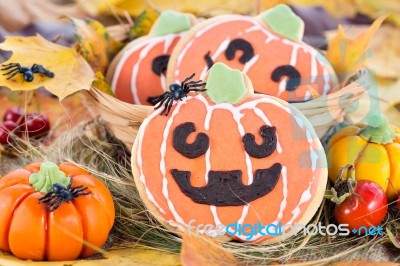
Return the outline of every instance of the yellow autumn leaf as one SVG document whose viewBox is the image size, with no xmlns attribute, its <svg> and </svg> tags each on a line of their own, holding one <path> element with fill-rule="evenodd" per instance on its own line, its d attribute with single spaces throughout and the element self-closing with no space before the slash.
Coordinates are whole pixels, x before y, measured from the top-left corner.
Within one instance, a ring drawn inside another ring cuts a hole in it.
<svg viewBox="0 0 400 266">
<path fill-rule="evenodd" d="M 0 86 L 5 86 L 12 90 L 20 90 L 25 91 L 30 90 L 34 90 L 43 86 L 50 92 L 57 96 L 61 100 L 79 90 L 89 90 L 95 77 L 93 70 L 85 60 L 76 50 L 53 43 L 48 41 L 39 35 L 32 37 L 21 37 L 19 36 L 7 37 L 3 43 L 0 43 L 0 50 L 12 51 L 12 55 L 7 61 L 2 63 L 2 69 L 7 68 L 6 65 L 13 63 L 18 63 L 22 67 L 31 67 L 35 64 L 41 65 L 49 71 L 54 73 L 54 77 L 52 78 L 39 73 L 34 73 L 34 78 L 31 82 L 25 81 L 21 73 L 17 73 L 13 78 L 9 79 L 10 74 L 4 75 L 12 69 L 0 70 Z"/>
<path fill-rule="evenodd" d="M 112 38 L 107 31 L 103 24 L 95 20 L 91 19 L 87 19 L 83 20 L 74 18 L 69 18 L 73 25 L 75 29 L 75 37 L 77 41 L 78 49 L 82 55 L 95 71 L 98 70 L 104 74 L 111 61 L 114 57 L 123 47 L 123 43 L 117 41 Z"/>
<path fill-rule="evenodd" d="M 114 94 L 111 87 L 109 83 L 102 73 L 100 71 L 96 71 L 95 76 L 96 76 L 96 80 L 94 81 L 93 82 L 92 86 L 97 89 L 103 92 L 112 96 L 114 96 Z"/>
<path fill-rule="evenodd" d="M 136 0 L 76 0 L 76 1 L 80 7 L 91 15 L 107 14 L 114 15 L 112 14 L 124 15 L 125 11 L 132 16 L 136 17 L 145 9 L 149 2 L 155 7 L 160 10 L 165 10 L 170 9 L 182 12 L 189 12 L 198 15 L 213 15 L 225 13 L 238 13 L 250 15 L 255 15 L 259 12 L 272 7 L 280 3 L 289 3 L 289 0 L 267 0 L 253 1 L 231 0 L 227 6 L 227 0 L 192 1 L 194 0 L 154 0 L 150 1 Z"/>
<path fill-rule="evenodd" d="M 388 21 L 393 23 L 398 26 L 400 26 L 400 1 L 396 0 L 386 0 L 382 1 L 366 0 L 354 0 L 357 5 L 358 10 L 360 13 L 365 14 L 373 18 L 377 18 L 379 16 L 384 13 L 388 13 L 387 20 Z"/>
<path fill-rule="evenodd" d="M 197 235 L 193 232 L 189 233 L 185 232 L 182 236 L 181 261 L 183 266 L 199 265 L 218 266 L 224 266 L 237 265 L 238 262 L 234 255 L 222 247 L 222 245 L 213 238 L 202 235 Z"/>
<path fill-rule="evenodd" d="M 180 265 L 179 259 L 179 255 L 150 249 L 137 245 L 132 245 L 127 247 L 115 248 L 112 250 L 104 252 L 103 258 L 95 259 L 67 261 L 56 261 L 50 262 L 46 261 L 42 262 L 36 261 L 30 261 L 18 259 L 11 255 L 0 251 L 0 265 L 15 266 L 56 266 L 63 265 L 86 266 L 106 266 L 113 265 L 117 266 L 119 265 L 140 266 L 163 265 L 177 266 Z"/>
<path fill-rule="evenodd" d="M 339 77 L 347 76 L 361 68 L 365 61 L 369 56 L 368 52 L 369 44 L 373 36 L 380 26 L 385 18 L 385 16 L 383 16 L 374 21 L 374 22 L 367 30 L 359 34 L 353 39 L 347 37 L 342 26 L 339 25 L 337 33 L 328 43 L 328 49 L 326 55 L 327 59 L 329 60 Z"/>
<path fill-rule="evenodd" d="M 152 6 L 148 5 L 136 18 L 134 22 L 134 24 L 131 28 L 129 32 L 130 39 L 134 39 L 138 37 L 143 36 L 148 34 L 152 26 L 156 20 L 159 16 L 160 12 L 153 8 Z"/>
</svg>

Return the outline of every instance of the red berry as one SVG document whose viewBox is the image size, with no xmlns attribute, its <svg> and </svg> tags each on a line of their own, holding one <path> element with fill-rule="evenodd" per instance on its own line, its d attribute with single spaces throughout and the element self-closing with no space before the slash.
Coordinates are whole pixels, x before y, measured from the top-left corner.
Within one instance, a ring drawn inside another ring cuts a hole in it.
<svg viewBox="0 0 400 266">
<path fill-rule="evenodd" d="M 386 215 L 388 210 L 387 199 L 385 193 L 379 185 L 373 182 L 363 180 L 358 182 L 354 190 L 354 192 L 359 196 L 353 195 L 348 197 L 340 204 L 335 206 L 334 213 L 336 221 L 340 224 L 348 224 L 348 230 L 358 229 L 363 226 L 367 228 L 374 226 L 378 226 L 382 221 Z"/>
<path fill-rule="evenodd" d="M 24 119 L 24 111 L 22 108 L 18 107 L 12 107 L 8 109 L 7 110 L 3 117 L 3 121 L 12 121 L 18 124 L 22 124 Z"/>
<path fill-rule="evenodd" d="M 22 125 L 22 130 L 26 130 L 26 133 L 27 131 L 29 137 L 33 137 L 37 138 L 42 137 L 47 135 L 50 129 L 50 124 L 48 116 L 46 114 L 42 113 L 33 112 L 26 115 L 24 125 Z"/>
<path fill-rule="evenodd" d="M 21 136 L 21 131 L 15 129 L 19 126 L 14 122 L 9 120 L 10 121 L 6 121 L 1 125 L 0 126 L 0 143 L 4 145 L 10 144 L 14 142 L 13 138 L 11 136 L 11 132 L 18 136 Z"/>
</svg>

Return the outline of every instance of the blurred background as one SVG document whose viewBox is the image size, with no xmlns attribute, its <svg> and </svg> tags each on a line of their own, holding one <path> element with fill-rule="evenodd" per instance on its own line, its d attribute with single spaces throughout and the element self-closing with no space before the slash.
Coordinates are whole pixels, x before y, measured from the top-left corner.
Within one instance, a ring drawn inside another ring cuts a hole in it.
<svg viewBox="0 0 400 266">
<path fill-rule="evenodd" d="M 59 44 L 69 46 L 74 44 L 74 30 L 70 22 L 62 17 L 93 18 L 108 26 L 125 25 L 127 30 L 134 24 L 135 19 L 143 10 L 148 9 L 160 11 L 170 9 L 185 12 L 190 12 L 200 17 L 209 17 L 221 14 L 232 13 L 255 15 L 279 3 L 287 3 L 305 22 L 305 42 L 319 49 L 326 49 L 328 39 L 334 36 L 339 24 L 344 25 L 346 34 L 351 38 L 367 28 L 372 21 L 383 14 L 387 14 L 387 18 L 372 40 L 368 55 L 367 66 L 376 85 L 377 93 L 363 100 L 354 112 L 353 117 L 357 120 L 363 119 L 370 105 L 371 100 L 378 101 L 381 109 L 389 118 L 391 123 L 400 126 L 400 80 L 400 47 L 397 42 L 400 38 L 400 0 L 384 0 L 380 1 L 364 0 L 258 0 L 250 1 L 232 0 L 228 1 L 220 0 L 201 1 L 181 0 L 154 0 L 150 1 L 140 0 L 18 0 L 10 1 L 0 0 L 0 42 L 8 35 L 20 35 L 27 36 L 39 34 L 50 40 L 56 39 Z M 3 58 L 8 54 L 2 53 Z"/>
</svg>

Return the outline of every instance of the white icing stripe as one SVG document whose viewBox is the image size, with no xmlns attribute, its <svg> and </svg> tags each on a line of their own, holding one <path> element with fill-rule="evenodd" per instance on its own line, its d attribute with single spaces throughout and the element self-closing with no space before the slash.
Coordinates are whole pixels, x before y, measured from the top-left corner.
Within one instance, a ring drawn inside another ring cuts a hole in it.
<svg viewBox="0 0 400 266">
<path fill-rule="evenodd" d="M 193 43 L 194 41 L 194 39 L 190 40 L 182 50 L 178 56 L 177 59 L 177 66 L 180 66 L 180 64 L 187 51 Z"/>
<path fill-rule="evenodd" d="M 214 224 L 217 225 L 222 224 L 222 223 L 219 218 L 218 215 L 217 211 L 216 206 L 212 205 L 210 205 L 210 210 L 213 216 L 214 220 Z"/>
<path fill-rule="evenodd" d="M 329 83 L 330 77 L 330 76 L 326 68 L 323 68 L 323 72 L 324 82 L 325 82 L 324 84 L 323 91 L 323 95 L 325 95 L 329 92 L 330 88 L 331 88 Z"/>
<path fill-rule="evenodd" d="M 318 73 L 317 64 L 316 55 L 314 51 L 313 53 L 312 49 L 310 52 L 311 56 L 311 84 L 315 83 Z"/>
<path fill-rule="evenodd" d="M 163 92 L 167 91 L 166 90 L 166 84 L 167 86 L 166 82 L 167 84 L 166 79 L 166 77 L 162 72 L 160 76 L 161 87 Z"/>
<path fill-rule="evenodd" d="M 308 90 L 305 92 L 304 101 L 306 101 L 310 100 L 312 96 L 311 95 L 310 91 Z"/>
<path fill-rule="evenodd" d="M 138 136 L 137 136 L 139 139 L 138 143 L 137 156 L 137 163 L 139 167 L 140 171 L 140 180 L 143 185 L 144 185 L 146 194 L 148 198 L 159 210 L 162 214 L 166 214 L 165 210 L 160 206 L 148 188 L 146 184 L 146 179 L 143 172 L 142 163 L 142 147 L 143 139 L 146 128 L 148 124 L 154 117 L 158 116 L 161 111 L 161 109 L 157 110 L 159 111 L 154 111 L 150 116 L 143 121 L 142 126 L 143 129 L 138 131 Z"/>
<path fill-rule="evenodd" d="M 258 61 L 259 57 L 259 55 L 255 55 L 254 57 L 253 55 L 253 58 L 247 62 L 245 64 L 242 71 L 245 75 L 251 67 Z"/>
<path fill-rule="evenodd" d="M 288 77 L 283 77 L 280 82 L 279 84 L 278 91 L 278 96 L 277 94 L 278 98 L 285 90 L 286 92 L 287 78 Z"/>
<path fill-rule="evenodd" d="M 170 208 L 171 212 L 174 217 L 175 221 L 182 224 L 187 225 L 176 211 L 174 206 L 169 197 L 168 185 L 168 181 L 166 177 L 166 165 L 165 160 L 167 141 L 169 135 L 170 129 L 174 120 L 174 117 L 178 114 L 180 109 L 183 105 L 187 103 L 187 101 L 179 101 L 179 102 L 176 106 L 172 112 L 171 117 L 169 118 L 165 128 L 163 132 L 163 139 L 161 145 L 160 152 L 161 156 L 160 165 L 160 170 L 163 177 L 162 187 L 162 191 L 163 195 L 167 201 L 168 207 Z"/>
<path fill-rule="evenodd" d="M 157 41 L 151 42 L 140 52 L 138 60 L 136 62 L 133 67 L 132 71 L 132 75 L 130 87 L 134 102 L 137 104 L 141 104 L 138 95 L 136 82 L 139 69 L 139 67 L 142 61 L 147 55 L 150 50 L 156 45 L 160 42 L 163 41 L 159 37 Z"/>
<path fill-rule="evenodd" d="M 131 47 L 127 50 L 123 52 L 123 54 L 116 67 L 115 70 L 111 84 L 113 92 L 115 92 L 115 91 L 117 87 L 117 83 L 121 75 L 122 68 L 123 68 L 127 60 L 128 60 L 132 53 L 136 52 L 137 50 L 142 49 L 143 46 L 147 44 L 147 42 L 143 41 L 142 43 L 138 43 Z"/>
<path fill-rule="evenodd" d="M 303 192 L 301 196 L 300 200 L 298 204 L 292 211 L 292 217 L 287 224 L 292 224 L 297 217 L 298 217 L 300 213 L 300 209 L 301 205 L 307 202 L 312 198 L 311 192 L 311 187 L 314 180 L 314 179 L 309 182 L 309 184 L 308 189 Z"/>
<path fill-rule="evenodd" d="M 280 208 L 277 217 L 277 219 L 272 223 L 277 224 L 283 217 L 283 213 L 285 209 L 287 204 L 288 192 L 288 185 L 287 174 L 287 170 L 286 166 L 282 166 L 281 175 L 282 175 L 283 191 L 283 199 L 280 205 Z"/>
<path fill-rule="evenodd" d="M 291 54 L 290 65 L 295 66 L 297 62 L 297 58 L 298 50 L 299 46 L 293 46 L 292 52 Z"/>
</svg>

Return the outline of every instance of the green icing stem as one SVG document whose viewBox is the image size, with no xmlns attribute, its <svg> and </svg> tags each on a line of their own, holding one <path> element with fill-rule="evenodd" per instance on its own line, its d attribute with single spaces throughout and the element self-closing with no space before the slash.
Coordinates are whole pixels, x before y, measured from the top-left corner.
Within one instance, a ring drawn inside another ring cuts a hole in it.
<svg viewBox="0 0 400 266">
<path fill-rule="evenodd" d="M 232 104 L 239 103 L 247 93 L 247 89 L 243 78 L 243 74 L 238 70 L 229 68 L 229 67 L 222 63 L 218 62 L 213 65 L 210 69 L 205 88 L 207 94 L 214 103 L 230 103 Z"/>
<path fill-rule="evenodd" d="M 29 182 L 34 188 L 38 192 L 48 193 L 52 191 L 52 186 L 55 184 L 60 184 L 67 188 L 70 182 L 70 178 L 66 176 L 64 172 L 60 171 L 58 166 L 52 162 L 43 162 L 40 167 L 40 172 L 31 174 L 29 178 Z"/>
<path fill-rule="evenodd" d="M 155 23 L 153 27 L 151 32 L 152 36 L 160 36 L 167 35 L 173 33 L 177 33 L 189 30 L 191 28 L 192 24 L 189 16 L 186 14 L 173 11 L 163 11 Z"/>
<path fill-rule="evenodd" d="M 267 25 L 270 29 L 286 38 L 298 41 L 302 40 L 304 32 L 304 24 L 303 20 L 292 11 L 288 5 L 280 4 L 260 14 L 259 16 L 265 25 Z"/>
<path fill-rule="evenodd" d="M 383 115 L 379 114 L 373 114 L 375 115 L 371 115 L 368 119 L 368 125 L 364 128 L 361 130 L 360 137 L 367 141 L 382 144 L 392 143 L 396 136 L 396 135 L 391 129 L 387 120 Z"/>
</svg>

